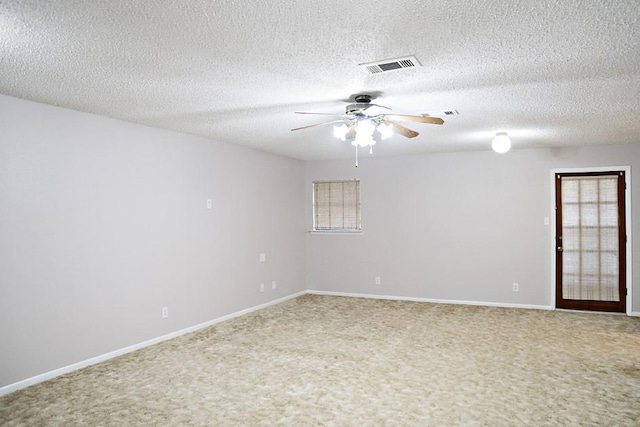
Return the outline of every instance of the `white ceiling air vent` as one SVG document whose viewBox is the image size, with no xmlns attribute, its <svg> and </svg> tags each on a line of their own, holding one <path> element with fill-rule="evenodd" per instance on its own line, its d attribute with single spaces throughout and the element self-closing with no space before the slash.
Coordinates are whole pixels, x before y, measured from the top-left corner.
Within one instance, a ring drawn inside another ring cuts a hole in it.
<svg viewBox="0 0 640 427">
<path fill-rule="evenodd" d="M 360 68 L 361 67 L 370 74 L 374 74 L 407 68 L 419 67 L 420 65 L 417 59 L 413 56 L 409 56 L 407 57 L 384 60 L 368 63 L 359 64 Z"/>
</svg>

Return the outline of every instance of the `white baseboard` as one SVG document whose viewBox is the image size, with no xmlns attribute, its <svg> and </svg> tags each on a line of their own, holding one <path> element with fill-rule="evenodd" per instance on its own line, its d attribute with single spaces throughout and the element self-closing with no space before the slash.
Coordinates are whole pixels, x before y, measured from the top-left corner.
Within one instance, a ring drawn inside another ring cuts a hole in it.
<svg viewBox="0 0 640 427">
<path fill-rule="evenodd" d="M 411 297 L 387 295 L 363 294 L 309 290 L 307 294 L 319 295 L 338 296 L 375 299 L 391 300 L 404 301 L 423 302 L 445 304 L 470 305 L 479 306 L 499 307 L 510 308 L 534 309 L 543 310 L 552 310 L 552 307 L 539 305 L 516 304 L 508 303 L 485 302 L 473 301 L 449 300 L 426 298 Z"/>
<path fill-rule="evenodd" d="M 298 293 L 290 295 L 256 306 L 227 315 L 199 324 L 183 329 L 149 340 L 120 349 L 79 362 L 32 377 L 0 388 L 0 397 L 16 391 L 54 378 L 95 364 L 100 363 L 143 348 L 192 332 L 262 309 L 306 294 L 306 290 Z"/>
<path fill-rule="evenodd" d="M 366 294 L 351 293 L 309 290 L 306 293 L 314 295 L 340 296 L 362 298 L 390 300 L 405 301 L 424 302 L 446 304 L 471 305 L 478 306 L 513 308 L 533 309 L 544 310 L 557 310 L 552 306 L 507 303 L 485 302 L 473 301 L 449 300 L 426 298 L 411 297 L 388 295 Z M 625 314 L 632 317 L 640 317 L 640 312 L 632 311 Z M 586 313 L 596 313 L 598 312 L 584 311 Z M 576 312 L 576 310 L 566 310 L 570 312 Z M 602 314 L 612 314 L 604 312 Z M 622 316 L 626 313 L 620 313 Z"/>
</svg>

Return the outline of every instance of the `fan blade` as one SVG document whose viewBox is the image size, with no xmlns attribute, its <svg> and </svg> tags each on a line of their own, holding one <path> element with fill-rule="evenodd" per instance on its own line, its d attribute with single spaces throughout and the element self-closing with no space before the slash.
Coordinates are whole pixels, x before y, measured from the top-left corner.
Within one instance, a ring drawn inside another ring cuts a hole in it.
<svg viewBox="0 0 640 427">
<path fill-rule="evenodd" d="M 370 104 L 364 104 L 367 106 L 362 110 L 365 111 L 372 107 L 377 107 L 382 108 L 387 110 L 391 110 L 391 108 L 387 107 L 382 105 L 369 103 Z"/>
<path fill-rule="evenodd" d="M 391 120 L 404 121 L 425 123 L 434 124 L 440 125 L 444 123 L 443 119 L 436 117 L 429 117 L 410 115 L 383 114 L 384 117 Z"/>
<path fill-rule="evenodd" d="M 295 112 L 295 114 L 299 114 L 316 115 L 322 115 L 339 116 L 344 116 L 344 114 L 327 113 L 321 112 Z"/>
<path fill-rule="evenodd" d="M 403 136 L 408 137 L 406 138 L 411 138 L 415 137 L 419 135 L 419 133 L 389 120 L 385 120 L 385 123 L 388 124 L 392 125 L 394 131 Z"/>
<path fill-rule="evenodd" d="M 293 131 L 310 128 L 318 126 L 327 125 L 327 124 L 343 122 L 346 120 L 344 119 L 337 119 L 339 120 L 334 120 L 305 126 L 300 127 L 291 129 L 291 131 Z"/>
</svg>

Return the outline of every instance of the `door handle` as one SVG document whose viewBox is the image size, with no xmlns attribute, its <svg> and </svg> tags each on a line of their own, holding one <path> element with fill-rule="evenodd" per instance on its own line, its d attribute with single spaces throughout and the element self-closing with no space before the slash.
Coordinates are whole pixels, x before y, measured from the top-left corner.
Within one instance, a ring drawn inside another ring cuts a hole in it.
<svg viewBox="0 0 640 427">
<path fill-rule="evenodd" d="M 563 252 L 563 248 L 562 246 L 558 246 L 557 249 L 558 252 Z"/>
</svg>

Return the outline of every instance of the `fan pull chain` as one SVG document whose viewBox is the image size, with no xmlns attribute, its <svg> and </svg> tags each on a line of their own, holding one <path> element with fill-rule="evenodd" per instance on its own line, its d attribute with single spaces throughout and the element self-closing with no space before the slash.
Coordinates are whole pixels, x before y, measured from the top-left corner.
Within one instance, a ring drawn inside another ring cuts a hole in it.
<svg viewBox="0 0 640 427">
<path fill-rule="evenodd" d="M 357 168 L 358 166 L 358 145 L 355 145 L 356 153 L 355 167 Z"/>
</svg>

